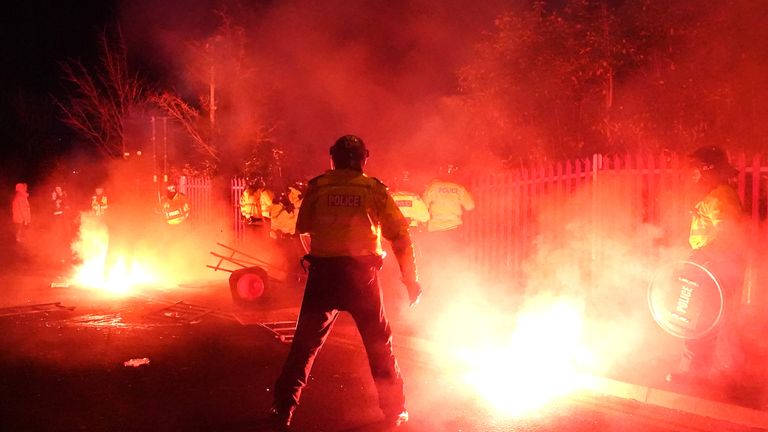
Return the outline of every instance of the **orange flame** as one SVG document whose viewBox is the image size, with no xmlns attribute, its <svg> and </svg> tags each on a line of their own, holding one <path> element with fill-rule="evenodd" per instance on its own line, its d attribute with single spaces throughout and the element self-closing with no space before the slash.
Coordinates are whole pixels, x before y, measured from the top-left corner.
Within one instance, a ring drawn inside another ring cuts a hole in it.
<svg viewBox="0 0 768 432">
<path fill-rule="evenodd" d="M 468 369 L 464 378 L 489 404 L 505 415 L 520 416 L 542 407 L 555 398 L 573 393 L 586 385 L 585 378 L 578 372 L 579 366 L 591 362 L 591 355 L 581 342 L 583 321 L 579 308 L 574 304 L 561 300 L 552 304 L 524 311 L 518 316 L 515 329 L 506 343 L 499 346 L 477 346 L 460 351 L 459 357 Z"/>
<path fill-rule="evenodd" d="M 127 294 L 135 287 L 158 282 L 158 277 L 145 262 L 151 262 L 134 256 L 130 257 L 122 251 L 109 251 L 109 233 L 104 223 L 98 217 L 82 214 L 79 237 L 72 247 L 77 256 L 82 260 L 82 264 L 76 267 L 72 279 L 73 284 L 83 287 L 97 289 L 116 294 Z"/>
<path fill-rule="evenodd" d="M 596 330 L 586 319 L 583 312 L 585 302 L 576 298 L 543 294 L 526 299 L 524 305 L 515 307 L 521 299 L 509 299 L 515 302 L 506 306 L 506 300 L 498 298 L 485 299 L 466 290 L 461 297 L 453 296 L 440 313 L 430 313 L 429 339 L 423 341 L 424 348 L 432 354 L 434 364 L 439 365 L 445 377 L 453 381 L 455 386 L 469 390 L 466 396 L 475 398 L 497 415 L 504 417 L 518 417 L 538 414 L 556 400 L 590 388 L 595 384 L 592 375 L 608 366 L 614 352 L 600 353 L 601 349 L 588 343 L 594 335 L 588 334 Z M 470 275 L 464 279 L 456 278 L 464 286 L 478 286 Z"/>
</svg>

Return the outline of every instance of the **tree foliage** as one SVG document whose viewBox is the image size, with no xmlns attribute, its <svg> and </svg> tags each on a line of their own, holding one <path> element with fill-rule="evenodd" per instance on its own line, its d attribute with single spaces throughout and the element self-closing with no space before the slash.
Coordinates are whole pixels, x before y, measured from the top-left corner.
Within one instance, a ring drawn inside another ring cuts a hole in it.
<svg viewBox="0 0 768 432">
<path fill-rule="evenodd" d="M 498 17 L 495 29 L 477 49 L 475 59 L 458 73 L 471 123 L 473 139 L 482 141 L 497 154 L 511 162 L 525 159 L 580 157 L 595 152 L 611 153 L 631 150 L 681 150 L 704 143 L 734 143 L 745 138 L 756 139 L 766 129 L 757 122 L 757 114 L 765 111 L 766 103 L 754 104 L 754 90 L 765 95 L 768 69 L 764 56 L 766 29 L 758 23 L 767 16 L 768 4 L 751 7 L 746 14 L 741 2 L 730 1 L 704 8 L 689 2 L 574 0 L 557 7 L 543 2 L 513 8 Z"/>
<path fill-rule="evenodd" d="M 191 170 L 202 169 L 225 175 L 243 175 L 246 171 L 249 176 L 267 179 L 275 174 L 277 160 L 274 156 L 276 148 L 271 136 L 274 125 L 265 119 L 259 96 L 265 93 L 263 83 L 259 81 L 253 59 L 247 54 L 253 50 L 243 27 L 228 13 L 218 12 L 220 23 L 214 32 L 205 38 L 192 41 L 186 46 L 187 87 L 193 89 L 196 99 L 193 103 L 170 91 L 163 92 L 153 99 L 170 116 L 180 122 L 191 138 L 196 156 L 187 161 Z"/>
<path fill-rule="evenodd" d="M 60 108 L 62 121 L 107 157 L 120 157 L 125 153 L 124 135 L 126 119 L 144 108 L 147 102 L 148 88 L 139 76 L 129 71 L 126 48 L 120 33 L 112 41 L 104 30 L 100 36 L 101 55 L 99 64 L 91 67 L 78 60 L 71 60 L 61 64 L 65 89 L 65 97 L 55 99 L 55 104 Z"/>
</svg>

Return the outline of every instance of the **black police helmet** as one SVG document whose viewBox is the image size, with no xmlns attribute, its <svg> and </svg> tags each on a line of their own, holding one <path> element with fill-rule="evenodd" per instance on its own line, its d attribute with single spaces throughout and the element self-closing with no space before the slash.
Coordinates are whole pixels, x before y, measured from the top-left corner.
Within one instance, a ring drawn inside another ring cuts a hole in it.
<svg viewBox="0 0 768 432">
<path fill-rule="evenodd" d="M 725 152 L 719 146 L 705 146 L 699 148 L 689 155 L 689 157 L 700 171 L 704 174 L 709 172 L 723 176 L 732 176 L 738 173 L 738 170 L 731 165 Z"/>
<path fill-rule="evenodd" d="M 335 168 L 352 168 L 361 169 L 365 161 L 370 154 L 361 138 L 354 135 L 346 135 L 339 138 L 330 149 L 330 154 Z"/>
</svg>

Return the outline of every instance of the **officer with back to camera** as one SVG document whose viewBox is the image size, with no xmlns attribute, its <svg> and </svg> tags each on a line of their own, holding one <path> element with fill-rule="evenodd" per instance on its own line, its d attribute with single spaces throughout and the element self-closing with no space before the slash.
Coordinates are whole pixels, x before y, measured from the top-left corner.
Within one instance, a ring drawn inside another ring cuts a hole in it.
<svg viewBox="0 0 768 432">
<path fill-rule="evenodd" d="M 411 229 L 417 231 L 430 220 L 429 210 L 419 194 L 415 193 L 411 183 L 409 173 L 404 171 L 396 183 L 392 196 L 396 204 L 409 222 Z"/>
<path fill-rule="evenodd" d="M 274 403 L 270 413 L 271 424 L 277 429 L 285 430 L 289 425 L 314 361 L 340 311 L 347 311 L 352 315 L 363 340 L 385 421 L 394 427 L 407 422 L 402 377 L 392 349 L 392 332 L 384 310 L 378 276 L 383 261 L 381 236 L 391 242 L 412 306 L 418 302 L 422 291 L 418 281 L 412 244 L 406 221 L 383 183 L 363 173 L 369 153 L 361 139 L 350 134 L 338 139 L 330 149 L 332 169 L 310 181 L 299 212 L 296 229 L 298 234 L 309 233 L 311 240 L 310 252 L 304 259 L 309 262 L 309 272 L 294 339 L 289 353 L 275 387 Z"/>
<path fill-rule="evenodd" d="M 455 177 L 457 168 L 450 164 L 443 172 L 441 177 L 433 179 L 427 186 L 423 196 L 423 201 L 429 210 L 430 218 L 427 224 L 428 231 L 432 233 L 449 233 L 454 236 L 463 223 L 462 218 L 463 211 L 472 211 L 475 207 L 475 203 L 469 191 L 462 185 L 456 182 Z"/>
</svg>

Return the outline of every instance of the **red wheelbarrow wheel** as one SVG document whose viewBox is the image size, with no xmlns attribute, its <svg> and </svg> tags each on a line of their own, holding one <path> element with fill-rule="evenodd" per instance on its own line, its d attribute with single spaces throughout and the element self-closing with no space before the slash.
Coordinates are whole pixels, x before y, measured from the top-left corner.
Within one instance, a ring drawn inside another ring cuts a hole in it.
<svg viewBox="0 0 768 432">
<path fill-rule="evenodd" d="M 235 303 L 242 306 L 248 306 L 263 298 L 265 292 L 268 286 L 268 276 L 266 271 L 259 267 L 250 267 L 234 271 L 230 276 L 229 281 L 232 298 Z"/>
</svg>

